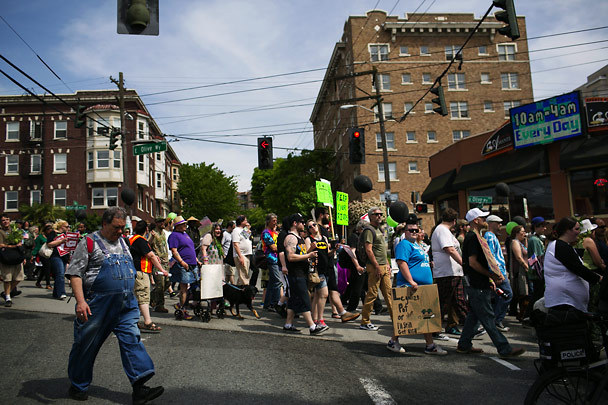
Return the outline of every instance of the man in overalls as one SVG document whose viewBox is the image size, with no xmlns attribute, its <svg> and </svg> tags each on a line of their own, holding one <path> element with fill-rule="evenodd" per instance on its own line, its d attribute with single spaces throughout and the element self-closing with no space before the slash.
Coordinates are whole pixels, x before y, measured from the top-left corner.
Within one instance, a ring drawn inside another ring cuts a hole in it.
<svg viewBox="0 0 608 405">
<path fill-rule="evenodd" d="M 162 386 L 151 388 L 144 385 L 155 373 L 154 366 L 142 343 L 137 325 L 140 315 L 137 301 L 133 292 L 136 273 L 128 247 L 121 236 L 126 222 L 126 211 L 119 207 L 112 207 L 105 211 L 102 217 L 102 230 L 86 236 L 78 245 L 71 260 L 68 272 L 76 301 L 74 328 L 74 343 L 69 357 L 68 374 L 71 384 L 68 395 L 73 399 L 84 401 L 89 397 L 87 391 L 91 382 L 94 362 L 99 350 L 111 332 L 115 334 L 119 344 L 123 368 L 133 387 L 132 399 L 134 404 L 144 404 L 161 395 L 165 391 Z"/>
</svg>

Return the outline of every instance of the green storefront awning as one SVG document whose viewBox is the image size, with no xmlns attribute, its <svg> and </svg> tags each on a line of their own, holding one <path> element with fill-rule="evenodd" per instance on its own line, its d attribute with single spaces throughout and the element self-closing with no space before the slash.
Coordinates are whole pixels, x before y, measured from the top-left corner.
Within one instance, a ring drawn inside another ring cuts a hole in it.
<svg viewBox="0 0 608 405">
<path fill-rule="evenodd" d="M 456 170 L 454 169 L 437 177 L 432 179 L 424 191 L 421 197 L 422 201 L 429 203 L 433 202 L 436 198 L 442 195 L 450 193 L 452 191 L 451 184 L 456 174 Z"/>
</svg>

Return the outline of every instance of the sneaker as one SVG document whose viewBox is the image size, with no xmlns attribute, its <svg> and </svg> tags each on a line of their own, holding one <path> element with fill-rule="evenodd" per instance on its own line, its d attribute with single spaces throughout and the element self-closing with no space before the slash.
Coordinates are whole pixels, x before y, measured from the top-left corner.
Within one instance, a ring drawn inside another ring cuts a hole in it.
<svg viewBox="0 0 608 405">
<path fill-rule="evenodd" d="M 12 300 L 7 300 L 4 305 L 6 307 L 12 307 Z"/>
<path fill-rule="evenodd" d="M 433 333 L 432 336 L 434 340 L 446 341 L 450 341 L 451 338 L 446 335 L 442 333 Z"/>
<path fill-rule="evenodd" d="M 525 353 L 526 350 L 523 348 L 512 348 L 511 352 L 510 352 L 506 354 L 500 354 L 499 357 L 502 358 L 512 358 L 520 356 Z"/>
<path fill-rule="evenodd" d="M 354 312 L 356 313 L 346 312 L 340 317 L 342 322 L 344 323 L 347 322 L 357 319 L 360 315 L 360 313 Z"/>
<path fill-rule="evenodd" d="M 270 306 L 265 306 L 262 308 L 269 312 L 276 312 L 276 310 L 274 306 L 272 305 L 268 305 Z"/>
<path fill-rule="evenodd" d="M 447 328 L 445 332 L 448 334 L 459 336 L 461 335 L 461 331 L 455 326 L 454 326 Z"/>
<path fill-rule="evenodd" d="M 496 324 L 496 328 L 501 332 L 507 332 L 511 329 L 510 328 L 506 326 L 501 322 L 497 323 Z"/>
<path fill-rule="evenodd" d="M 187 320 L 191 320 L 195 317 L 194 316 L 190 314 L 185 310 L 183 310 L 182 319 Z"/>
<path fill-rule="evenodd" d="M 317 324 L 313 330 L 310 330 L 310 335 L 318 335 L 328 330 L 330 328 L 326 325 Z"/>
<path fill-rule="evenodd" d="M 448 353 L 447 351 L 443 349 L 439 346 L 435 344 L 433 344 L 433 345 L 431 348 L 427 347 L 426 346 L 424 352 L 425 354 L 434 355 L 447 355 Z"/>
<path fill-rule="evenodd" d="M 88 398 L 88 393 L 85 391 L 81 391 L 72 385 L 71 385 L 68 391 L 68 396 L 72 399 L 78 401 L 86 401 Z"/>
<path fill-rule="evenodd" d="M 402 354 L 406 352 L 406 350 L 398 343 L 400 342 L 396 342 L 391 339 L 391 340 L 388 341 L 387 348 L 391 351 L 393 352 Z"/>
<path fill-rule="evenodd" d="M 292 325 L 288 327 L 285 327 L 284 325 L 283 330 L 285 332 L 287 332 L 296 333 L 301 331 Z"/>
<path fill-rule="evenodd" d="M 175 292 L 170 292 L 169 295 L 169 297 L 173 298 L 173 297 L 177 296 L 177 293 Z"/>
<path fill-rule="evenodd" d="M 65 300 L 67 297 L 67 295 L 63 294 L 58 298 L 61 300 Z"/>
<path fill-rule="evenodd" d="M 286 305 L 276 305 L 275 308 L 275 312 L 281 316 L 284 320 L 287 316 L 287 312 Z"/>
<path fill-rule="evenodd" d="M 375 315 L 380 315 L 387 312 L 387 309 L 383 307 L 375 311 Z"/>
<path fill-rule="evenodd" d="M 479 354 L 484 353 L 483 349 L 479 348 L 471 347 L 470 349 L 466 349 L 462 348 L 459 346 L 458 345 L 456 351 L 457 353 L 466 354 Z"/>
<path fill-rule="evenodd" d="M 329 329 L 329 327 L 325 322 L 324 320 L 320 320 L 316 322 L 316 324 L 328 327 Z"/>
<path fill-rule="evenodd" d="M 173 307 L 176 311 L 177 310 L 181 309 L 181 305 L 180 307 L 179 303 L 177 303 L 173 305 Z"/>
<path fill-rule="evenodd" d="M 15 289 L 10 292 L 12 293 L 10 293 L 12 297 L 15 297 L 21 295 L 22 291 L 15 288 Z"/>
<path fill-rule="evenodd" d="M 473 339 L 479 338 L 488 332 L 482 327 L 480 327 L 475 334 L 474 333 Z"/>
<path fill-rule="evenodd" d="M 160 386 L 151 388 L 144 385 L 140 386 L 142 387 L 134 388 L 132 395 L 132 400 L 134 405 L 141 405 L 151 401 L 158 397 L 164 393 L 164 387 Z"/>
<path fill-rule="evenodd" d="M 361 324 L 359 327 L 359 329 L 370 331 L 377 331 L 379 328 L 376 326 L 370 323 L 368 324 Z"/>
</svg>

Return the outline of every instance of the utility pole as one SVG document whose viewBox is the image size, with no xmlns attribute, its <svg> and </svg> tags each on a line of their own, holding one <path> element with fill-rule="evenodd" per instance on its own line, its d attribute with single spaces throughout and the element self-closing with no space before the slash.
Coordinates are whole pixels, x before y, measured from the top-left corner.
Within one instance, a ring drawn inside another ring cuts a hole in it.
<svg viewBox="0 0 608 405">
<path fill-rule="evenodd" d="M 123 72 L 119 72 L 119 77 L 118 81 L 110 76 L 110 80 L 117 86 L 119 91 L 118 95 L 117 100 L 119 104 L 122 146 L 123 179 L 123 189 L 129 188 L 128 165 L 128 155 L 127 150 L 128 146 L 127 133 L 125 126 L 125 115 L 126 113 L 124 103 L 124 87 Z"/>
<path fill-rule="evenodd" d="M 380 90 L 381 81 L 377 70 L 374 66 L 373 71 L 373 80 L 375 84 L 376 96 L 376 100 L 379 116 L 379 124 L 380 128 L 383 157 L 383 161 L 385 185 L 385 202 L 388 208 L 390 207 L 391 199 L 391 193 L 390 178 L 387 146 L 384 119 L 383 105 Z"/>
</svg>

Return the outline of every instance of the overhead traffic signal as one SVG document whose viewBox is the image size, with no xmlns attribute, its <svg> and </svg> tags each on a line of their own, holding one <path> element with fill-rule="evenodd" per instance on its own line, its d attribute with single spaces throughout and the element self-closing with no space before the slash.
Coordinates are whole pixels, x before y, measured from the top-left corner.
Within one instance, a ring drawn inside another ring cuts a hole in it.
<svg viewBox="0 0 608 405">
<path fill-rule="evenodd" d="M 428 213 L 428 205 L 425 203 L 417 203 L 415 207 L 416 213 Z"/>
<path fill-rule="evenodd" d="M 273 162 L 272 137 L 263 137 L 257 139 L 258 153 L 258 168 L 261 170 L 267 170 L 273 168 Z"/>
<path fill-rule="evenodd" d="M 120 128 L 111 127 L 110 138 L 110 140 L 109 149 L 112 150 L 116 149 L 120 140 L 120 134 L 121 136 Z"/>
<path fill-rule="evenodd" d="M 365 164 L 365 151 L 364 128 L 351 128 L 348 130 L 349 142 L 349 162 L 352 164 Z"/>
<path fill-rule="evenodd" d="M 75 129 L 76 128 L 80 128 L 85 125 L 86 121 L 86 117 L 84 113 L 85 109 L 87 108 L 86 106 L 78 105 L 76 109 L 76 116 L 74 122 Z"/>
<path fill-rule="evenodd" d="M 431 99 L 431 101 L 438 106 L 434 108 L 433 107 L 433 111 L 445 117 L 448 113 L 446 104 L 444 96 L 443 87 L 439 85 L 429 91 L 438 97 Z"/>
<path fill-rule="evenodd" d="M 117 34 L 146 35 L 159 35 L 159 0 L 117 0 Z"/>
<path fill-rule="evenodd" d="M 508 37 L 512 40 L 517 40 L 520 36 L 517 20 L 516 13 L 514 6 L 513 0 L 494 0 L 493 3 L 494 6 L 504 10 L 495 13 L 495 18 L 499 21 L 503 22 L 507 24 L 506 26 L 498 29 L 499 33 Z"/>
</svg>

